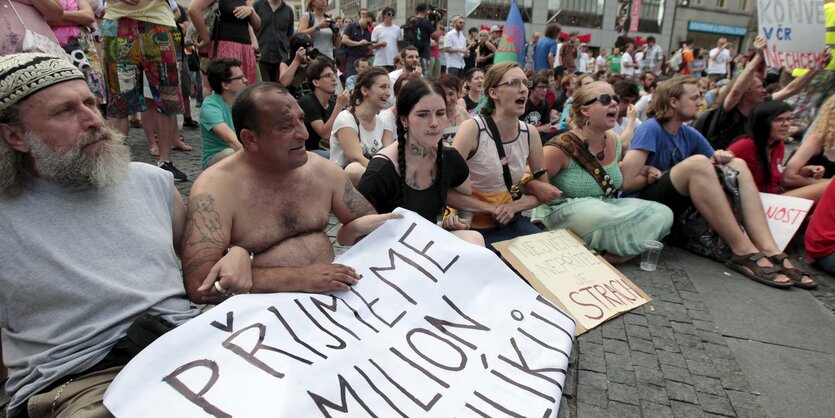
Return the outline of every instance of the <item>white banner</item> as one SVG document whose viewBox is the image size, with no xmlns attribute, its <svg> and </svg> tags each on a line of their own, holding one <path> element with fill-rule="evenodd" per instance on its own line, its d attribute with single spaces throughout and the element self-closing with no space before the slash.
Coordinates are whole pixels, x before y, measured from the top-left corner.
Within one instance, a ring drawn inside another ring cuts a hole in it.
<svg viewBox="0 0 835 418">
<path fill-rule="evenodd" d="M 487 249 L 467 244 L 413 213 L 404 211 L 404 218 L 389 221 L 337 259 L 338 263 L 353 266 L 363 278 L 351 290 L 322 294 L 286 293 L 236 296 L 164 336 L 140 353 L 118 376 L 105 395 L 104 404 L 118 417 L 189 417 L 193 416 L 250 417 L 374 416 L 378 417 L 557 416 L 574 330 L 573 321 L 524 282 Z"/>
<path fill-rule="evenodd" d="M 812 68 L 817 58 L 824 48 L 825 44 L 825 26 L 823 0 L 758 0 L 757 4 L 758 20 L 758 34 L 764 35 L 768 43 L 765 56 L 767 64 L 772 67 L 807 68 Z"/>
<path fill-rule="evenodd" d="M 761 200 L 765 211 L 768 225 L 775 242 L 782 252 L 785 250 L 806 217 L 814 202 L 812 200 L 775 194 L 764 193 L 760 193 Z"/>
</svg>

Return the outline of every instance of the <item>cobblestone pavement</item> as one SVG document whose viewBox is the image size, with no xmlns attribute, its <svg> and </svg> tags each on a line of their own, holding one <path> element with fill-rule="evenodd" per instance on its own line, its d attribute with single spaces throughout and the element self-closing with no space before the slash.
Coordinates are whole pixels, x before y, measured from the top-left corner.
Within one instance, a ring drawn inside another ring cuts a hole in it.
<svg viewBox="0 0 835 418">
<path fill-rule="evenodd" d="M 570 369 L 560 410 L 559 417 L 694 417 L 727 416 L 754 417 L 781 416 L 768 410 L 763 388 L 752 385 L 752 372 L 741 367 L 744 359 L 732 349 L 729 341 L 738 338 L 720 329 L 696 284 L 702 279 L 701 268 L 686 268 L 692 257 L 677 249 L 664 249 L 657 272 L 640 271 L 637 261 L 621 267 L 622 272 L 653 298 L 651 302 L 590 331 L 576 339 L 572 353 Z M 199 173 L 200 149 L 199 130 L 183 130 L 185 141 L 196 148 L 190 152 L 175 151 L 172 155 L 173 163 L 193 180 Z M 822 332 L 834 335 L 831 318 L 835 310 L 835 279 L 818 272 L 814 278 L 821 284 L 807 300 L 821 305 L 830 322 Z M 129 136 L 134 160 L 154 163 L 157 159 L 150 156 L 142 130 L 133 128 Z M 176 184 L 186 200 L 191 185 L 190 181 Z M 326 232 L 334 239 L 337 223 L 332 216 Z M 696 265 L 719 265 L 706 259 L 700 259 Z M 831 397 L 821 401 L 834 407 Z M 831 347 L 826 353 L 831 358 L 835 358 Z M 802 240 L 792 245 L 802 249 Z M 791 292 L 806 292 L 794 288 Z M 345 250 L 337 247 L 337 254 Z"/>
</svg>

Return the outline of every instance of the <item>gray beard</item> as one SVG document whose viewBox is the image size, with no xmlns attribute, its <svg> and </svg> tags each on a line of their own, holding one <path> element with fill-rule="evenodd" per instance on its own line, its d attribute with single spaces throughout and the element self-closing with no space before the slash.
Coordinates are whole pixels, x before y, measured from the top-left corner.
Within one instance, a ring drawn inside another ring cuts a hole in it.
<svg viewBox="0 0 835 418">
<path fill-rule="evenodd" d="M 54 182 L 66 187 L 91 187 L 99 189 L 104 187 L 118 184 L 127 176 L 130 159 L 130 150 L 122 134 L 109 127 L 105 127 L 99 131 L 93 132 L 82 137 L 69 150 L 56 152 L 47 146 L 41 138 L 29 131 L 24 136 L 23 140 L 29 146 L 35 173 L 38 177 Z M 82 147 L 103 138 L 105 140 L 94 153 L 86 153 L 82 152 Z"/>
</svg>

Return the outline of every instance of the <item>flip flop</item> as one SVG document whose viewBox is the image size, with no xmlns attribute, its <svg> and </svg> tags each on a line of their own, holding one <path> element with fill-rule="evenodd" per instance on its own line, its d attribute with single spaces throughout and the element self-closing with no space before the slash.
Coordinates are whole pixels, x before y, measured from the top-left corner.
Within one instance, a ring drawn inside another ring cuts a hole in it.
<svg viewBox="0 0 835 418">
<path fill-rule="evenodd" d="M 764 267 L 757 264 L 757 261 L 767 256 L 760 253 L 751 253 L 743 255 L 733 255 L 725 264 L 730 268 L 742 274 L 752 280 L 772 287 L 785 289 L 794 286 L 792 281 L 783 283 L 775 281 L 777 273 L 781 273 L 781 268 L 776 266 L 768 267 Z"/>
<path fill-rule="evenodd" d="M 784 253 L 780 253 L 767 258 L 777 267 L 778 267 L 783 274 L 790 278 L 794 286 L 805 289 L 813 289 L 817 287 L 817 283 L 812 279 L 810 274 L 796 267 L 788 267 L 784 265 L 784 261 L 790 257 Z M 804 276 L 813 281 L 804 283 L 802 280 Z"/>
<path fill-rule="evenodd" d="M 150 147 L 149 153 L 151 156 L 158 157 L 159 155 L 159 149 L 156 147 L 152 147 L 151 149 Z"/>
<path fill-rule="evenodd" d="M 192 151 L 193 147 L 189 145 L 184 142 L 184 138 L 181 134 L 179 137 L 179 144 L 175 144 L 172 148 L 173 149 L 183 151 Z"/>
</svg>

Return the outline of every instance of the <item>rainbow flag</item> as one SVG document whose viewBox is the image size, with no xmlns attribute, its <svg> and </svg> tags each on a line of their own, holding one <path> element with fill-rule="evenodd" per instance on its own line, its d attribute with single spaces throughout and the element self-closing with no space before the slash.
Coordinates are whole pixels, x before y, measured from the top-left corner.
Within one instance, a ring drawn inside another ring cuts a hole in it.
<svg viewBox="0 0 835 418">
<path fill-rule="evenodd" d="M 504 25 L 502 34 L 494 59 L 494 63 L 509 61 L 513 61 L 522 64 L 525 62 L 525 41 L 526 43 L 525 28 L 517 2 L 514 0 L 511 5 L 509 15 L 505 25 Z"/>
</svg>

